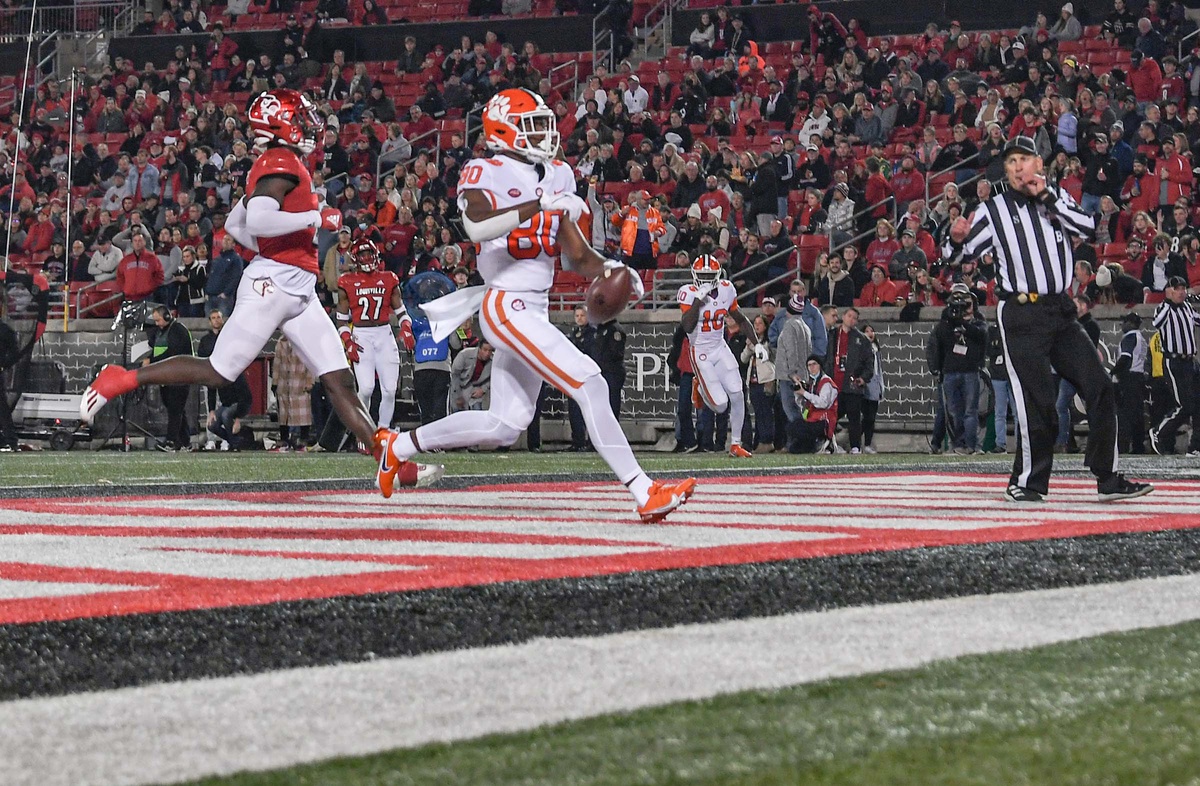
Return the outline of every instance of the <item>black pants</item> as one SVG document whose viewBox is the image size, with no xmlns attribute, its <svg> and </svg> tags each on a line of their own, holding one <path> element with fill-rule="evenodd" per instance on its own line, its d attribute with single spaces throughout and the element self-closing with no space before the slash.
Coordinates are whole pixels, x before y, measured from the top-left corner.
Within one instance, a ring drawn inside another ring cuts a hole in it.
<svg viewBox="0 0 1200 786">
<path fill-rule="evenodd" d="M 818 443 L 825 439 L 827 435 L 827 427 L 825 421 L 807 421 L 802 418 L 788 423 L 786 429 L 789 440 L 787 447 L 788 452 L 793 454 L 810 453 L 814 452 Z"/>
<path fill-rule="evenodd" d="M 1145 397 L 1146 391 L 1145 374 L 1136 372 L 1126 372 L 1120 376 L 1117 383 L 1118 431 L 1118 450 L 1122 453 L 1141 454 L 1145 452 L 1144 442 L 1146 434 L 1145 421 Z"/>
<path fill-rule="evenodd" d="M 1085 463 L 1098 480 L 1103 481 L 1116 471 L 1116 397 L 1113 382 L 1101 364 L 1095 347 L 1077 320 L 1074 302 L 1065 295 L 1043 296 L 1035 303 L 1001 302 L 997 314 L 1004 351 L 1009 362 L 1009 375 L 1018 414 L 1017 449 L 1010 484 L 1043 494 L 1048 492 L 1057 427 L 1056 405 L 1058 385 L 1054 377 L 1055 372 L 1072 385 L 1086 404 L 1089 427 Z"/>
<path fill-rule="evenodd" d="M 9 401 L 5 380 L 5 372 L 0 369 L 0 446 L 17 447 L 18 441 Z"/>
<path fill-rule="evenodd" d="M 1164 358 L 1164 377 L 1166 381 L 1168 400 L 1167 411 L 1163 419 L 1156 429 L 1159 444 L 1165 453 L 1173 453 L 1177 435 L 1180 428 L 1190 420 L 1192 425 L 1191 445 L 1194 450 L 1198 442 L 1197 429 L 1200 424 L 1200 414 L 1195 406 L 1196 384 L 1196 367 L 1192 358 Z"/>
<path fill-rule="evenodd" d="M 450 387 L 450 372 L 442 369 L 419 369 L 414 372 L 414 395 L 420 414 L 421 426 L 446 417 Z"/>
<path fill-rule="evenodd" d="M 608 385 L 610 406 L 614 415 L 619 422 L 620 418 L 623 388 L 625 377 L 625 372 L 623 368 L 619 370 L 602 370 L 601 375 Z"/>
<path fill-rule="evenodd" d="M 848 425 L 850 449 L 862 447 L 862 417 L 865 398 L 862 394 L 846 392 L 842 391 L 838 398 L 838 412 L 839 418 L 845 415 Z"/>
<path fill-rule="evenodd" d="M 546 397 L 552 388 L 547 384 L 543 382 L 540 391 L 535 403 L 535 407 L 532 419 L 529 424 L 526 431 L 527 449 L 531 451 L 540 450 L 542 445 L 540 428 L 542 415 Z"/>
<path fill-rule="evenodd" d="M 189 386 L 183 385 L 165 385 L 160 387 L 161 398 L 167 413 L 168 422 L 166 437 L 166 442 L 177 449 L 189 446 L 191 435 L 186 412 L 189 393 Z"/>
<path fill-rule="evenodd" d="M 872 445 L 874 436 L 877 416 L 880 401 L 871 400 L 864 397 L 862 412 L 862 425 L 863 429 L 862 436 L 864 447 Z"/>
</svg>

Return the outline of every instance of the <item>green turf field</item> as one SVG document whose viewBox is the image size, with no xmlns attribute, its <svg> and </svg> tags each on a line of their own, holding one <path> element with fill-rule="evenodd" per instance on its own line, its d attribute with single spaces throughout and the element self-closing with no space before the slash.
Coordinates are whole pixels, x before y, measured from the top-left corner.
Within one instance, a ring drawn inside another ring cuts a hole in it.
<svg viewBox="0 0 1200 786">
<path fill-rule="evenodd" d="M 1021 652 L 966 657 L 913 670 L 834 680 L 776 692 L 752 692 L 548 727 L 531 732 L 323 763 L 275 772 L 204 780 L 207 786 L 321 785 L 325 786 L 426 784 L 476 786 L 529 784 L 629 786 L 636 784 L 746 784 L 780 786 L 799 784 L 861 784 L 903 786 L 1027 784 L 1101 786 L 1200 783 L 1200 739 L 1195 732 L 1200 706 L 1200 622 L 1172 627 L 1105 636 Z"/>
<path fill-rule="evenodd" d="M 44 451 L 0 455 L 0 475 L 8 487 L 132 484 L 271 482 L 287 480 L 373 479 L 374 461 L 357 454 L 291 453 L 203 453 L 169 454 L 143 451 L 131 452 Z M 748 460 L 731 458 L 723 454 L 678 454 L 647 452 L 638 455 L 648 473 L 678 473 L 690 470 L 709 470 L 830 466 L 883 466 L 912 461 L 962 463 L 962 457 L 885 454 L 854 456 L 762 454 Z M 446 464 L 447 474 L 480 476 L 480 482 L 505 479 L 514 474 L 604 474 L 610 470 L 597 454 L 553 453 L 532 454 L 521 450 L 505 453 L 485 452 L 475 453 L 461 452 L 425 457 L 421 460 Z"/>
</svg>

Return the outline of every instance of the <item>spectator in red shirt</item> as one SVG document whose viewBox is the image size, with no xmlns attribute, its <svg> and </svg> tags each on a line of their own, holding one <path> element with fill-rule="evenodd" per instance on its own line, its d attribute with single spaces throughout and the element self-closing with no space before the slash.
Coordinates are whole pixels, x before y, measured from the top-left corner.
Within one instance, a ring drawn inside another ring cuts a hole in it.
<svg viewBox="0 0 1200 786">
<path fill-rule="evenodd" d="M 120 262 L 117 269 L 117 285 L 125 295 L 126 299 L 132 301 L 146 301 L 164 284 L 165 278 L 163 267 L 157 256 L 146 249 L 146 237 L 141 231 L 136 231 L 131 238 L 132 249 Z"/>
<path fill-rule="evenodd" d="M 872 217 L 880 219 L 894 214 L 894 205 L 891 199 L 893 195 L 893 188 L 884 175 L 884 167 L 888 165 L 886 161 L 881 161 L 868 178 L 865 187 L 866 205 L 878 205 L 872 213 Z"/>
<path fill-rule="evenodd" d="M 898 288 L 895 282 L 888 279 L 884 267 L 874 264 L 870 269 L 871 279 L 864 285 L 859 296 L 855 301 L 855 305 L 861 307 L 873 307 L 894 305 L 898 296 Z"/>
<path fill-rule="evenodd" d="M 1165 200 L 1167 204 L 1172 204 L 1182 198 L 1188 198 L 1192 197 L 1193 179 L 1191 163 L 1176 151 L 1181 135 L 1175 135 L 1166 137 L 1162 142 L 1163 155 L 1158 164 L 1158 173 L 1165 186 Z"/>
<path fill-rule="evenodd" d="M 893 256 L 901 247 L 895 236 L 895 231 L 891 223 L 885 219 L 880 219 L 876 226 L 876 238 L 871 241 L 866 250 L 866 263 L 869 268 L 876 265 L 880 265 L 886 270 Z"/>
<path fill-rule="evenodd" d="M 1135 157 L 1132 174 L 1126 179 L 1120 197 L 1127 209 L 1135 213 L 1144 212 L 1148 214 L 1158 209 L 1160 194 L 1159 179 L 1148 171 L 1149 161 L 1148 156 L 1140 153 Z"/>
<path fill-rule="evenodd" d="M 911 201 L 924 198 L 925 179 L 923 174 L 916 169 L 916 158 L 912 155 L 905 155 L 901 160 L 901 168 L 892 177 L 891 185 L 897 208 L 897 213 L 902 214 L 908 210 L 908 206 Z"/>
<path fill-rule="evenodd" d="M 1127 81 L 1132 89 L 1140 111 L 1144 111 L 1145 105 L 1155 102 L 1159 97 L 1163 80 L 1163 73 L 1157 62 L 1152 58 L 1146 58 L 1140 50 L 1134 50 L 1131 56 L 1131 61 Z"/>
<path fill-rule="evenodd" d="M 22 245 L 23 250 L 30 255 L 49 253 L 55 232 L 55 226 L 50 220 L 50 213 L 48 209 L 38 210 L 36 222 L 29 226 L 26 237 Z"/>
</svg>

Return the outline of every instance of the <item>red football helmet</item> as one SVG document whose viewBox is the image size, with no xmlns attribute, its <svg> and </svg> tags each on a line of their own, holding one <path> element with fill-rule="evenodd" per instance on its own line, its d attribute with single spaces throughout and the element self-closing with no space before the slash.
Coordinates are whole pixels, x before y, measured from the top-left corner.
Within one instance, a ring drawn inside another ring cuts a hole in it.
<svg viewBox="0 0 1200 786">
<path fill-rule="evenodd" d="M 705 287 L 715 285 L 723 278 L 723 270 L 715 255 L 704 254 L 697 257 L 692 264 L 691 271 L 693 282 L 697 287 Z"/>
<path fill-rule="evenodd" d="M 490 99 L 483 110 L 482 118 L 486 147 L 497 152 L 512 152 L 532 163 L 547 162 L 555 158 L 558 152 L 560 140 L 554 113 L 539 95 L 522 88 L 514 88 L 501 91 Z M 541 140 L 537 142 L 531 141 L 530 136 L 541 134 Z"/>
<path fill-rule="evenodd" d="M 374 242 L 367 238 L 361 238 L 353 245 L 352 255 L 358 270 L 363 273 L 372 273 L 378 269 L 380 262 L 380 254 L 378 248 Z"/>
<path fill-rule="evenodd" d="M 317 147 L 325 123 L 318 113 L 315 104 L 305 95 L 293 89 L 275 89 L 259 94 L 252 102 L 248 110 L 248 118 L 254 139 L 264 145 L 276 141 L 283 144 L 296 147 L 306 154 L 312 153 Z"/>
</svg>

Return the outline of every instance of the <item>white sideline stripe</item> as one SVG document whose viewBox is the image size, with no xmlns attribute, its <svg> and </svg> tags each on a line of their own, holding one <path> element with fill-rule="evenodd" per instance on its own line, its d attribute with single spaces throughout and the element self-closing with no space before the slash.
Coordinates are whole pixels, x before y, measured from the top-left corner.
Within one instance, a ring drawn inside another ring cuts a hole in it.
<svg viewBox="0 0 1200 786">
<path fill-rule="evenodd" d="M 139 590 L 144 588 L 115 584 L 31 581 L 10 579 L 0 579 L 0 600 L 11 600 L 96 594 L 121 591 Z"/>
<path fill-rule="evenodd" d="M 1200 576 L 1193 575 L 1072 588 L 856 608 L 575 639 L 540 639 L 519 645 L 456 651 L 406 658 L 0 703 L 0 753 L 6 786 L 72 786 L 168 782 L 248 770 L 277 768 L 305 762 L 530 729 L 541 725 L 751 689 L 772 689 L 826 679 L 907 668 L 964 655 L 1021 649 L 1121 631 L 1170 625 L 1200 618 Z"/>
</svg>

